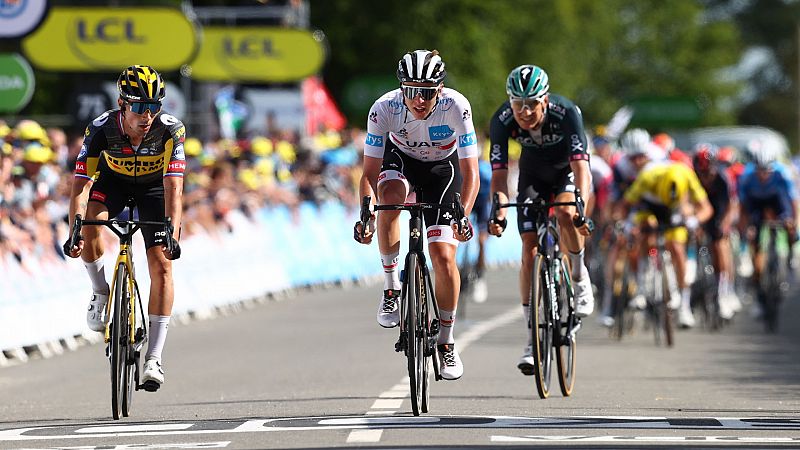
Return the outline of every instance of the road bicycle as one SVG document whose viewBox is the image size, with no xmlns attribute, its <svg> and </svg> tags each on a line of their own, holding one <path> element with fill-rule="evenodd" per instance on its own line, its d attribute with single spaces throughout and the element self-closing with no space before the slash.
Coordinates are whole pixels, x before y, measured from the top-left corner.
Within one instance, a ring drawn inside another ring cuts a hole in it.
<svg viewBox="0 0 800 450">
<path fill-rule="evenodd" d="M 531 311 L 529 329 L 532 334 L 534 366 L 534 377 L 539 396 L 543 399 L 550 395 L 552 366 L 553 357 L 555 356 L 560 388 L 564 396 L 570 396 L 574 387 L 576 371 L 577 333 L 581 326 L 581 320 L 574 312 L 574 294 L 569 260 L 559 247 L 559 231 L 555 218 L 551 213 L 551 208 L 558 206 L 576 206 L 579 216 L 575 221 L 575 226 L 582 226 L 584 222 L 592 223 L 584 215 L 584 203 L 577 189 L 575 193 L 576 200 L 572 202 L 547 202 L 541 197 L 529 202 L 500 203 L 498 193 L 494 194 L 490 219 L 497 224 L 497 211 L 502 208 L 515 207 L 519 210 L 528 209 L 534 211 L 538 240 L 538 250 L 535 256 L 531 277 L 530 307 Z"/>
<path fill-rule="evenodd" d="M 162 222 L 152 221 L 138 221 L 133 218 L 134 203 L 130 199 L 127 204 L 128 212 L 128 220 L 113 219 L 109 220 L 83 220 L 81 215 L 76 215 L 68 248 L 76 247 L 81 238 L 80 231 L 83 226 L 106 226 L 119 237 L 120 245 L 110 288 L 112 294 L 106 306 L 107 321 L 104 333 L 104 340 L 107 345 L 106 354 L 110 361 L 111 377 L 111 398 L 113 419 L 119 420 L 120 416 L 128 417 L 131 410 L 133 391 L 142 389 L 152 392 L 159 388 L 158 382 L 148 381 L 140 386 L 140 352 L 147 340 L 147 328 L 143 306 L 137 282 L 132 252 L 132 237 L 143 226 L 158 227 L 162 229 L 156 235 L 164 234 L 168 252 L 173 252 L 171 236 L 173 229 L 169 217 Z"/>
<path fill-rule="evenodd" d="M 424 250 L 424 242 L 423 211 L 438 209 L 451 210 L 460 232 L 464 213 L 460 200 L 460 194 L 456 193 L 454 203 L 414 203 L 371 205 L 371 197 L 365 196 L 362 200 L 360 219 L 362 239 L 366 229 L 366 225 L 375 211 L 406 211 L 410 213 L 408 250 L 401 275 L 402 285 L 400 299 L 400 331 L 398 340 L 395 345 L 395 351 L 404 353 L 407 359 L 412 411 L 415 416 L 429 411 L 430 366 L 432 362 L 435 381 L 441 380 L 437 347 L 440 319 L 438 305 Z"/>
<path fill-rule="evenodd" d="M 609 331 L 611 337 L 620 341 L 624 336 L 632 334 L 636 321 L 636 315 L 641 311 L 630 304 L 637 292 L 636 275 L 630 264 L 632 251 L 635 251 L 631 237 L 625 237 L 624 223 L 620 222 L 614 226 L 612 235 L 618 252 L 611 270 L 611 311 L 615 321 Z"/>
<path fill-rule="evenodd" d="M 673 226 L 657 225 L 645 225 L 641 228 L 647 247 L 647 251 L 639 263 L 643 270 L 642 285 L 641 289 L 647 300 L 647 311 L 653 331 L 656 345 L 664 344 L 671 348 L 674 344 L 674 312 L 668 305 L 673 290 L 677 284 L 675 272 L 671 260 L 671 254 L 666 248 L 666 241 L 665 232 Z M 655 234 L 655 242 L 646 238 Z"/>
<path fill-rule="evenodd" d="M 787 268 L 788 262 L 786 257 L 781 257 L 778 250 L 778 236 L 785 226 L 782 222 L 774 220 L 767 220 L 762 224 L 761 233 L 759 237 L 759 244 L 766 253 L 765 266 L 761 272 L 760 282 L 758 288 L 758 300 L 762 306 L 766 332 L 775 333 L 778 329 L 780 305 L 789 287 L 787 275 Z"/>
<path fill-rule="evenodd" d="M 695 232 L 690 242 L 690 248 L 694 249 L 696 265 L 695 278 L 691 288 L 691 299 L 692 309 L 700 311 L 704 328 L 710 331 L 717 331 L 723 327 L 723 320 L 720 314 L 719 281 L 712 260 L 712 248 L 707 235 L 700 236 Z"/>
</svg>

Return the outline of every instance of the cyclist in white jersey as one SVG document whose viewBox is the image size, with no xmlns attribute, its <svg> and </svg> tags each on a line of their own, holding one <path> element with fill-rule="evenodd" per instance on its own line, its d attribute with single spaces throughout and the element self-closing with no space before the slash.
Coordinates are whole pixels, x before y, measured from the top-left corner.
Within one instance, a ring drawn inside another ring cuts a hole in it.
<svg viewBox="0 0 800 450">
<path fill-rule="evenodd" d="M 399 61 L 397 75 L 402 87 L 382 95 L 373 105 L 368 116 L 362 178 L 360 184 L 360 196 L 371 196 L 373 203 L 384 204 L 403 203 L 413 188 L 419 202 L 444 203 L 454 202 L 455 192 L 460 192 L 465 214 L 463 232 L 459 233 L 450 210 L 427 210 L 424 215 L 430 254 L 435 275 L 435 293 L 440 311 L 441 325 L 437 348 L 441 356 L 441 374 L 444 379 L 455 380 L 463 375 L 463 366 L 455 346 L 453 331 L 460 286 L 460 279 L 455 256 L 458 243 L 472 238 L 472 226 L 468 219 L 479 188 L 478 148 L 468 100 L 460 93 L 442 85 L 446 74 L 445 65 L 437 51 L 417 50 L 408 53 Z M 377 319 L 381 327 L 390 328 L 399 325 L 399 296 L 401 284 L 397 270 L 400 246 L 399 211 L 381 211 L 377 218 L 377 232 L 380 252 L 385 274 L 384 291 L 379 304 Z M 355 236 L 360 243 L 369 244 L 376 229 L 374 216 L 368 225 L 365 238 L 360 238 L 361 224 L 356 223 Z"/>
</svg>

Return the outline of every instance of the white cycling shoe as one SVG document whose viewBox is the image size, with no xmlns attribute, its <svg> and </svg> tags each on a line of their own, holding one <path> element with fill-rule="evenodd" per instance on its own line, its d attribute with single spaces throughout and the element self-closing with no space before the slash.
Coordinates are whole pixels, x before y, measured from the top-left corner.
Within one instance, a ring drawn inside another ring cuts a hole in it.
<svg viewBox="0 0 800 450">
<path fill-rule="evenodd" d="M 439 353 L 440 369 L 440 374 L 444 380 L 458 380 L 463 374 L 464 370 L 463 365 L 458 352 L 455 348 L 455 344 L 440 344 L 436 347 Z"/>
<path fill-rule="evenodd" d="M 106 320 L 105 315 L 105 308 L 110 294 L 103 294 L 93 293 L 88 306 L 86 318 L 88 327 L 92 330 L 97 332 L 101 332 L 105 331 Z"/>
<path fill-rule="evenodd" d="M 144 365 L 142 380 L 142 384 L 145 390 L 152 392 L 157 391 L 164 382 L 164 372 L 160 362 L 156 359 L 148 359 Z"/>
<path fill-rule="evenodd" d="M 695 326 L 695 319 L 692 312 L 690 308 L 682 306 L 678 310 L 678 321 L 681 328 L 691 328 Z"/>
<path fill-rule="evenodd" d="M 534 374 L 535 361 L 532 355 L 532 345 L 525 346 L 525 348 L 522 356 L 519 361 L 517 366 L 523 375 L 530 376 Z"/>
<path fill-rule="evenodd" d="M 377 320 L 380 326 L 386 328 L 392 328 L 397 326 L 400 320 L 399 303 L 399 299 L 400 291 L 390 289 L 384 291 L 380 301 L 377 316 Z"/>
<path fill-rule="evenodd" d="M 575 312 L 578 317 L 587 317 L 593 312 L 594 306 L 594 295 L 590 278 L 587 276 L 580 280 L 575 280 L 574 290 L 575 296 Z"/>
</svg>

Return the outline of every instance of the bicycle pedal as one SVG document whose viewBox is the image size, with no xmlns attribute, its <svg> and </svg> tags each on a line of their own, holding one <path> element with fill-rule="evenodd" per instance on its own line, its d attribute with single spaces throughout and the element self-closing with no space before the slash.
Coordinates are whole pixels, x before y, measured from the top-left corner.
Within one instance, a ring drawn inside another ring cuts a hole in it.
<svg viewBox="0 0 800 450">
<path fill-rule="evenodd" d="M 140 385 L 137 385 L 136 390 L 144 390 L 148 392 L 155 392 L 159 390 L 160 386 L 160 384 L 154 381 L 150 380 L 149 380 Z"/>
<path fill-rule="evenodd" d="M 401 332 L 397 342 L 395 344 L 395 351 L 398 352 L 403 352 L 407 349 L 406 342 L 406 337 L 405 332 Z"/>
</svg>

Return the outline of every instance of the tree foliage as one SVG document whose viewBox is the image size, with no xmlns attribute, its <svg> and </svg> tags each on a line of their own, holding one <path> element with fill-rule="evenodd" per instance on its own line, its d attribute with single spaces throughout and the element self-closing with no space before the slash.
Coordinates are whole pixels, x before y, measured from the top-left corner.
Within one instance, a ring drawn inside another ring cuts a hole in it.
<svg viewBox="0 0 800 450">
<path fill-rule="evenodd" d="M 572 99 L 582 107 L 587 124 L 604 123 L 621 106 L 638 97 L 689 97 L 699 102 L 704 109 L 704 124 L 732 123 L 736 112 L 724 108 L 724 101 L 737 93 L 738 85 L 721 77 L 719 70 L 736 63 L 742 48 L 738 31 L 730 18 L 708 18 L 704 4 L 694 0 L 678 0 L 667 2 L 624 0 L 567 0 L 554 2 L 549 0 L 517 0 L 513 2 L 474 0 L 406 0 L 402 2 L 375 2 L 364 0 L 313 1 L 311 5 L 311 23 L 325 32 L 330 44 L 330 56 L 323 73 L 335 97 L 352 77 L 368 74 L 393 75 L 399 58 L 406 52 L 418 48 L 438 49 L 446 62 L 449 76 L 446 84 L 463 92 L 473 105 L 476 127 L 485 128 L 489 118 L 505 97 L 504 80 L 512 67 L 527 63 L 538 64 L 550 74 L 551 90 Z M 365 109 L 349 118 L 356 124 L 364 123 L 366 113 Z"/>
</svg>

